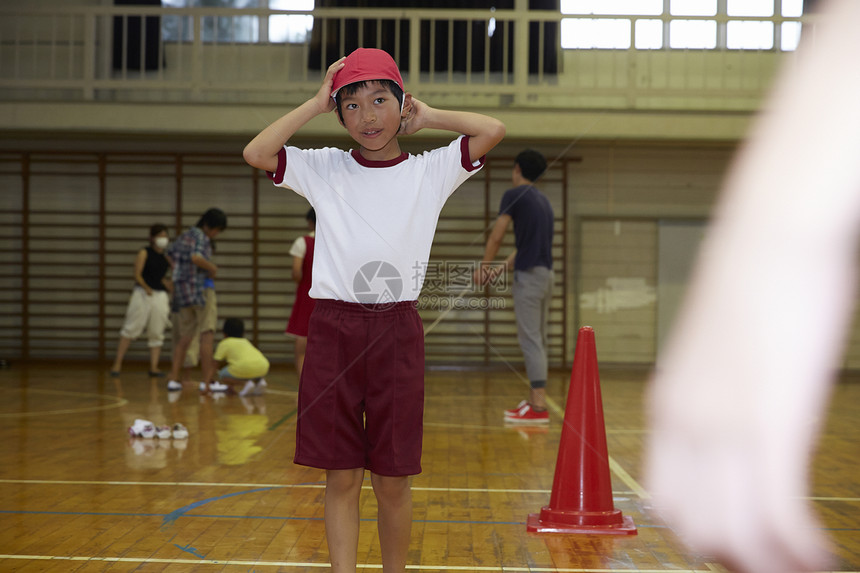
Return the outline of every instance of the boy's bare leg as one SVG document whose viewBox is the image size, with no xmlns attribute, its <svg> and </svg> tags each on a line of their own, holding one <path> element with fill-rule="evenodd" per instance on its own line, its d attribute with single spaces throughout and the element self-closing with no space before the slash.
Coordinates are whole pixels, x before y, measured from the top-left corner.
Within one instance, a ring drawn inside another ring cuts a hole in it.
<svg viewBox="0 0 860 573">
<path fill-rule="evenodd" d="M 208 383 L 213 382 L 215 378 L 215 363 L 213 357 L 213 352 L 214 332 L 208 331 L 200 334 L 199 340 L 200 346 L 200 365 L 202 370 L 204 382 Z"/>
<path fill-rule="evenodd" d="M 530 399 L 529 401 L 533 408 L 541 409 L 542 410 L 547 408 L 546 396 L 546 392 L 545 388 L 532 388 L 530 391 Z"/>
<path fill-rule="evenodd" d="M 181 382 L 183 383 L 187 382 L 191 382 L 192 376 L 191 377 L 192 369 L 195 367 L 187 364 L 182 368 L 182 377 Z"/>
<path fill-rule="evenodd" d="M 384 476 L 371 473 L 371 481 L 378 504 L 378 528 L 382 557 L 383 571 L 387 573 L 404 572 L 411 537 L 412 511 L 411 485 L 409 476 Z"/>
<path fill-rule="evenodd" d="M 178 381 L 184 362 L 189 345 L 191 342 L 191 336 L 181 336 L 176 342 L 174 346 L 172 360 L 172 365 L 169 377 L 169 380 Z"/>
<path fill-rule="evenodd" d="M 356 569 L 359 528 L 359 497 L 364 475 L 364 467 L 344 470 L 326 470 L 325 507 L 324 511 L 326 536 L 333 573 L 345 572 L 354 573 Z"/>
</svg>

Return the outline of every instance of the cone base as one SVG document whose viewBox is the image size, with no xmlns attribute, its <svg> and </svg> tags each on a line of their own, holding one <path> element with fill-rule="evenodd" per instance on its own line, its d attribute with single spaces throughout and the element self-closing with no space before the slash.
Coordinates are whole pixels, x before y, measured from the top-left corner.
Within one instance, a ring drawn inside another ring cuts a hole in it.
<svg viewBox="0 0 860 573">
<path fill-rule="evenodd" d="M 618 525 L 575 525 L 555 523 L 548 521 L 541 521 L 540 514 L 537 513 L 528 515 L 527 526 L 527 531 L 534 533 L 590 534 L 599 535 L 637 535 L 637 530 L 631 517 L 627 516 L 622 516 L 622 523 Z"/>
</svg>

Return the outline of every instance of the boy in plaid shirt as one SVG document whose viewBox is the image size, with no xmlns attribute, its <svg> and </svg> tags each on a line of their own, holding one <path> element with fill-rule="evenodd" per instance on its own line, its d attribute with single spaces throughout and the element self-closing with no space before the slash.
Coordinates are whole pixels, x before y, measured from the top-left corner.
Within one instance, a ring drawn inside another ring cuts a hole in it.
<svg viewBox="0 0 860 573">
<path fill-rule="evenodd" d="M 211 289 L 204 289 L 206 280 L 214 278 L 217 273 L 217 266 L 211 261 L 212 251 L 211 240 L 227 227 L 227 217 L 221 209 L 211 208 L 202 215 L 195 226 L 182 233 L 168 250 L 168 254 L 174 265 L 173 275 L 174 289 L 173 307 L 179 318 L 176 328 L 176 340 L 173 351 L 173 361 L 168 383 L 168 390 L 181 390 L 180 373 L 188 348 L 195 333 L 200 331 L 200 361 L 205 376 L 210 375 L 213 368 L 213 346 L 215 317 L 206 315 L 216 313 L 214 304 L 207 304 L 206 296 L 215 296 Z"/>
</svg>

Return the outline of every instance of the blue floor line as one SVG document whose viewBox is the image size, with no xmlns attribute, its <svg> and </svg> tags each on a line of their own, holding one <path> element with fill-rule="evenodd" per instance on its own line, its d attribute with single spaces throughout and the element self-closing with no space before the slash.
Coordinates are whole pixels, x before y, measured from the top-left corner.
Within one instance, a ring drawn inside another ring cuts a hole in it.
<svg viewBox="0 0 860 573">
<path fill-rule="evenodd" d="M 190 510 L 216 498 L 203 500 L 167 514 L 96 512 L 33 511 L 0 510 L 0 514 L 39 515 L 99 516 L 140 517 L 161 517 L 165 523 L 170 519 L 171 523 L 180 517 L 188 517 L 222 519 L 250 519 L 296 521 L 323 521 L 323 517 L 268 516 L 229 515 L 211 514 L 200 514 L 186 513 Z M 469 524 L 474 525 L 524 525 L 526 521 L 468 521 L 446 520 L 430 520 L 416 519 L 415 523 Z M 362 522 L 375 522 L 377 519 L 363 518 Z"/>
<path fill-rule="evenodd" d="M 296 414 L 298 410 L 293 410 L 286 414 L 280 419 L 275 423 L 268 428 L 269 431 L 273 431 L 283 423 Z"/>
<path fill-rule="evenodd" d="M 131 513 L 103 512 L 75 512 L 53 511 L 30 511 L 0 510 L 0 514 L 16 515 L 52 515 L 122 517 L 155 517 L 165 519 L 173 514 L 177 517 L 220 519 L 249 519 L 295 521 L 323 521 L 322 517 L 268 516 L 244 515 L 202 514 L 187 513 L 177 514 L 178 510 L 169 514 Z M 415 519 L 413 523 L 455 524 L 466 525 L 525 525 L 526 521 L 474 521 Z M 839 532 L 860 532 L 860 528 L 821 528 L 820 531 Z M 664 525 L 634 523 L 638 529 L 666 529 Z M 377 519 L 363 518 L 361 522 L 375 522 Z"/>
<path fill-rule="evenodd" d="M 219 500 L 252 493 L 271 490 L 271 486 L 264 488 L 258 488 L 246 491 L 236 492 L 197 501 L 173 511 L 164 516 L 161 529 L 165 530 L 171 526 L 178 518 L 190 511 L 208 503 Z"/>
</svg>

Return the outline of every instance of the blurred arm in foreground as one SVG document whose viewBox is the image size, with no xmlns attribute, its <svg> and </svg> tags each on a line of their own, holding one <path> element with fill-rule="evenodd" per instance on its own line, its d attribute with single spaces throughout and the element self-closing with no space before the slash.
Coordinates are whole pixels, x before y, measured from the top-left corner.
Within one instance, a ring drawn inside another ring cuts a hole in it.
<svg viewBox="0 0 860 573">
<path fill-rule="evenodd" d="M 813 30 L 806 30 L 796 58 L 788 62 L 748 139 L 731 167 L 683 307 L 650 385 L 648 403 L 651 435 L 647 450 L 646 481 L 656 507 L 678 534 L 697 551 L 716 556 L 725 564 L 744 572 L 777 573 L 813 570 L 827 565 L 826 541 L 807 502 L 809 464 L 850 323 L 856 287 L 855 251 L 860 225 L 860 38 L 860 3 L 856 0 L 822 1 Z"/>
</svg>

